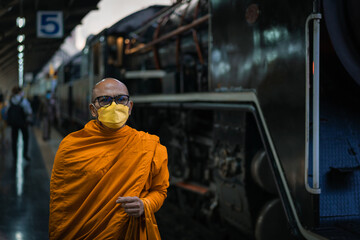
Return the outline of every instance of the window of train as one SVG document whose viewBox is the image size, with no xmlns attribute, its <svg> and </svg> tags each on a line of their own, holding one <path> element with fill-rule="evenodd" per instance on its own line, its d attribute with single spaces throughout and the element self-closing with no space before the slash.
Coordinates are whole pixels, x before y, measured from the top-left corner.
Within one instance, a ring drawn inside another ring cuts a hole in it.
<svg viewBox="0 0 360 240">
<path fill-rule="evenodd" d="M 81 65 L 81 74 L 82 78 L 84 76 L 88 76 L 89 74 L 89 48 L 90 47 L 86 46 L 83 51 Z"/>
<path fill-rule="evenodd" d="M 111 65 L 116 67 L 120 67 L 122 65 L 123 45 L 123 41 L 124 43 L 123 37 L 119 37 L 117 38 L 114 36 L 110 36 L 107 38 L 108 50 L 108 60 L 107 58 L 108 65 Z"/>
<path fill-rule="evenodd" d="M 93 71 L 94 75 L 99 75 L 100 71 L 100 59 L 101 61 L 100 56 L 101 58 L 100 53 L 100 48 L 101 46 L 99 42 L 97 42 L 97 43 L 93 45 Z"/>
<path fill-rule="evenodd" d="M 71 79 L 71 67 L 70 63 L 67 63 L 64 67 L 64 83 L 66 83 L 70 81 Z"/>
<path fill-rule="evenodd" d="M 70 74 L 70 80 L 73 81 L 80 79 L 81 75 L 81 66 L 82 58 L 80 54 L 73 59 L 71 63 Z"/>
</svg>

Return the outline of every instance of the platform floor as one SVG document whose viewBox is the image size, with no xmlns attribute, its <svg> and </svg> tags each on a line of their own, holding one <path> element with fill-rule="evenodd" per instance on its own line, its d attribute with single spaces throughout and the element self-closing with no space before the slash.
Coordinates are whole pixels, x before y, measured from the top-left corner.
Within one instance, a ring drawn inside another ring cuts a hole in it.
<svg viewBox="0 0 360 240">
<path fill-rule="evenodd" d="M 21 156 L 16 161 L 13 157 L 11 151 L 10 128 L 7 128 L 5 132 L 5 139 L 0 148 L 0 240 L 31 240 L 48 239 L 49 191 L 49 182 L 51 171 L 52 162 L 58 145 L 61 140 L 61 136 L 55 131 L 52 132 L 54 138 L 46 142 L 42 140 L 40 128 L 35 127 L 29 128 L 29 155 L 31 159 L 28 164 Z M 22 139 L 19 137 L 18 147 L 20 152 L 22 147 Z"/>
</svg>

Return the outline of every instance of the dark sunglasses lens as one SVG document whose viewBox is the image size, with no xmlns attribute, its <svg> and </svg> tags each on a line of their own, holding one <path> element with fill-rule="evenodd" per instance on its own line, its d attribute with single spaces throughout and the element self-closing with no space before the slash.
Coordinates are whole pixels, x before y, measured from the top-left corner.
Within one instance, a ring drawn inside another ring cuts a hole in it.
<svg viewBox="0 0 360 240">
<path fill-rule="evenodd" d="M 99 101 L 99 105 L 102 106 L 110 105 L 112 102 L 112 98 L 110 97 L 101 97 L 97 100 Z"/>
<path fill-rule="evenodd" d="M 127 96 L 119 95 L 120 96 L 116 96 L 115 99 L 117 104 L 127 104 L 128 98 Z"/>
</svg>

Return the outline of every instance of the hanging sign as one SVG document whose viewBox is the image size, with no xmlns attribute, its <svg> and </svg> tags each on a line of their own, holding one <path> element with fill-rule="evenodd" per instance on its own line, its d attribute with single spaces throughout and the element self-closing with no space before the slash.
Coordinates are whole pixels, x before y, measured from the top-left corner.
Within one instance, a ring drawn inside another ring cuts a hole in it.
<svg viewBox="0 0 360 240">
<path fill-rule="evenodd" d="M 63 15 L 62 11 L 38 11 L 37 14 L 37 37 L 40 38 L 62 38 L 63 36 Z"/>
</svg>

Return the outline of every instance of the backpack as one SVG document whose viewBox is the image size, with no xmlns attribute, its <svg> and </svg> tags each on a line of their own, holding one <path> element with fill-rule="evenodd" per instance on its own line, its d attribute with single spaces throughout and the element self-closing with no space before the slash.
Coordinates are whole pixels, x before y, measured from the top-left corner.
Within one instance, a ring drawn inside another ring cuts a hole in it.
<svg viewBox="0 0 360 240">
<path fill-rule="evenodd" d="M 19 104 L 15 104 L 10 101 L 11 103 L 9 109 L 8 107 L 7 116 L 7 124 L 13 127 L 19 127 L 17 128 L 25 127 L 27 123 L 26 120 L 26 115 L 24 110 L 22 106 L 21 107 L 22 98 Z"/>
<path fill-rule="evenodd" d="M 2 103 L 0 103 L 1 114 L 0 115 L 0 121 L 2 120 L 6 121 L 7 119 L 7 110 L 6 106 Z"/>
</svg>

